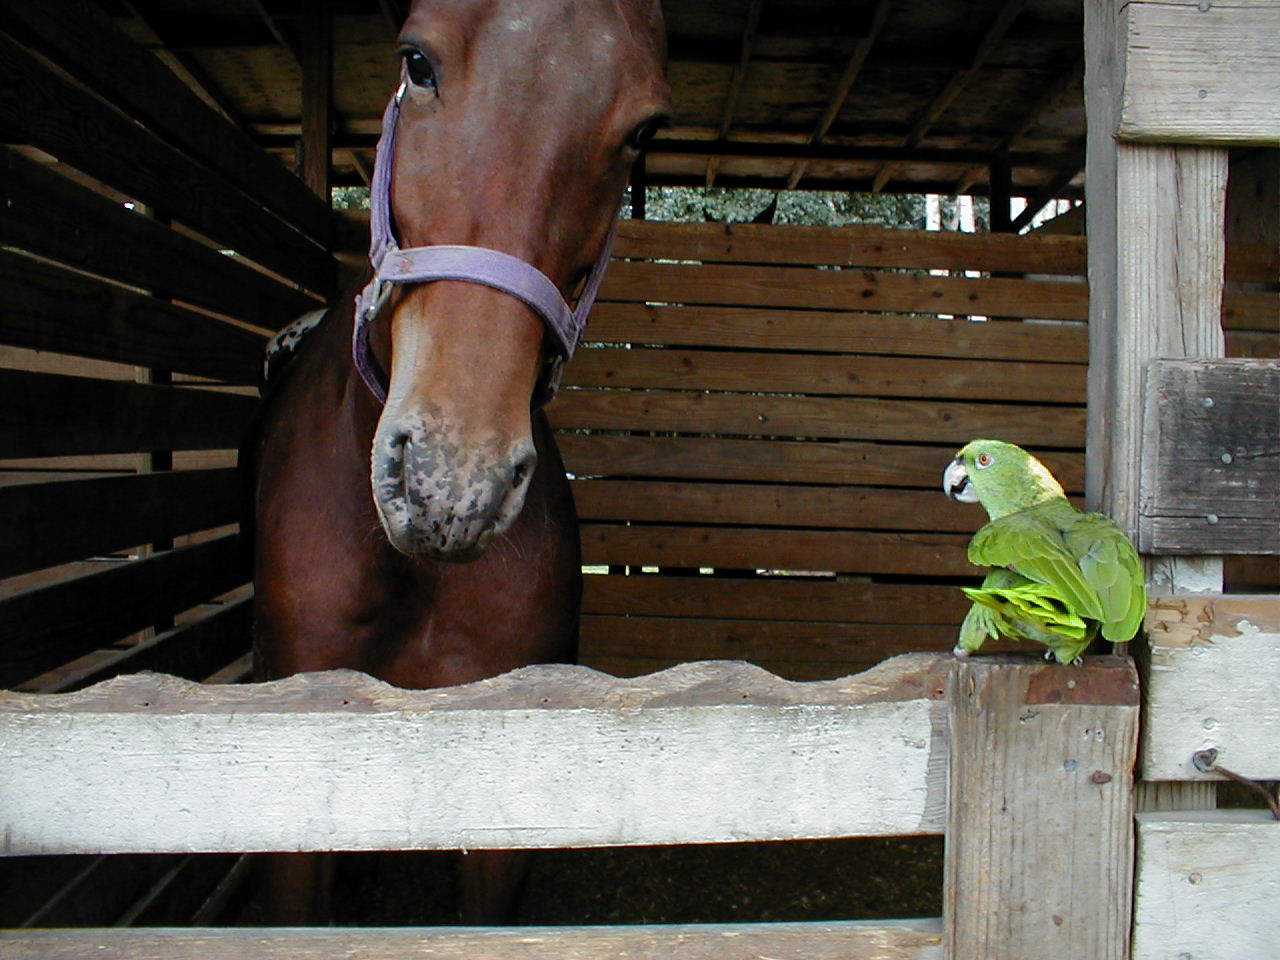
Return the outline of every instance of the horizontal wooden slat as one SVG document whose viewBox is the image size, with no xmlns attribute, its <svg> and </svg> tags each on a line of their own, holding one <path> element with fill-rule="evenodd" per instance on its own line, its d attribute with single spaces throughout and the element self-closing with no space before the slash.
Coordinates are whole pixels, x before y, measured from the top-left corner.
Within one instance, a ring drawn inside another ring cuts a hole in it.
<svg viewBox="0 0 1280 960">
<path fill-rule="evenodd" d="M 86 454 L 195 449 L 236 449 L 257 404 L 254 398 L 200 389 L 146 385 L 66 376 L 43 375 L 14 370 L 0 370 L 0 458 L 46 457 Z"/>
<path fill-rule="evenodd" d="M 670 523 L 703 523 L 856 529 L 952 531 L 972 533 L 987 520 L 981 508 L 960 505 L 947 499 L 939 486 L 936 491 L 843 487 L 823 487 L 721 483 L 579 480 L 572 485 L 580 519 Z"/>
<path fill-rule="evenodd" d="M 1085 271 L 1085 243 L 1083 237 L 961 233 L 938 231 L 885 229 L 877 226 L 855 225 L 836 227 L 735 223 L 667 223 L 626 219 L 619 224 L 615 255 L 622 257 L 752 263 L 823 264 L 848 266 L 922 268 L 1083 275 Z"/>
<path fill-rule="evenodd" d="M 936 488 L 940 474 L 958 446 L 922 446 L 852 442 L 809 442 L 695 437 L 659 437 L 561 432 L 556 439 L 569 471 L 580 476 L 617 476 L 817 483 L 849 483 Z M 1049 467 L 1069 491 L 1083 491 L 1083 457 L 1078 453 L 1035 449 L 1036 455 Z"/>
<path fill-rule="evenodd" d="M 941 925 L 939 920 L 906 920 L 714 925 L 461 929 L 455 928 L 383 929 L 116 929 L 0 931 L 0 946 L 10 960 L 78 960 L 91 954 L 96 960 L 137 960 L 161 956 L 169 960 L 238 960 L 250 956 L 264 960 L 338 960 L 356 953 L 364 960 L 589 960 L 606 957 L 625 957 L 631 960 L 746 960 L 802 956 L 809 960 L 942 960 Z"/>
<path fill-rule="evenodd" d="M 73 691 L 120 674 L 146 670 L 167 673 L 193 680 L 201 680 L 250 650 L 252 640 L 253 602 L 246 598 L 206 610 L 196 617 L 136 645 L 119 651 L 89 666 L 65 673 L 56 684 L 41 689 L 48 693 Z"/>
<path fill-rule="evenodd" d="M 250 579 L 248 553 L 236 534 L 227 534 L 202 543 L 110 565 L 86 575 L 26 590 L 0 601 L 0 686 L 12 686 L 232 589 Z"/>
<path fill-rule="evenodd" d="M 696 266 L 623 261 L 612 264 L 599 295 L 605 300 L 759 306 L 815 309 L 964 314 L 1022 318 L 1031 317 L 1083 320 L 1088 316 L 1088 289 L 1084 283 L 1011 279 L 948 277 L 867 270 L 826 270 L 785 267 L 708 264 Z"/>
<path fill-rule="evenodd" d="M 782 350 L 807 350 L 833 352 L 1081 363 L 1087 362 L 1087 328 L 1082 322 L 1026 323 L 1015 321 L 974 322 L 969 320 L 868 313 L 815 313 L 811 311 L 705 306 L 690 307 L 631 303 L 601 303 L 594 309 L 586 334 L 588 341 Z"/>
<path fill-rule="evenodd" d="M 1233 0 L 1229 3 L 1204 3 L 1197 0 L 1136 0 L 1125 5 L 1123 42 L 1124 84 L 1118 96 L 1118 134 L 1122 139 L 1215 144 L 1252 144 L 1272 148 L 1280 139 L 1280 115 L 1275 108 L 1280 99 L 1280 8 L 1271 0 Z"/>
<path fill-rule="evenodd" d="M 811 578 L 733 578 L 708 576 L 618 575 L 591 574 L 584 578 L 583 612 L 589 614 L 711 618 L 770 619 L 904 625 L 919 624 L 958 624 L 969 603 L 957 587 L 927 584 L 890 584 Z"/>
<path fill-rule="evenodd" d="M 0 81 L 14 93 L 0 100 L 0 119 L 13 141 L 26 142 L 157 209 L 274 271 L 324 296 L 336 292 L 337 264 L 331 256 L 204 167 L 47 67 L 10 37 L 0 33 Z"/>
<path fill-rule="evenodd" d="M 1137 862 L 1132 960 L 1164 960 L 1171 957 L 1193 957 L 1197 960 L 1264 960 L 1275 955 L 1276 931 L 1280 922 L 1280 873 L 1275 868 L 1280 859 L 1280 823 L 1264 810 L 1213 810 L 1136 814 Z"/>
<path fill-rule="evenodd" d="M 547 412 L 555 428 L 663 431 L 796 438 L 868 439 L 913 442 L 964 443 L 978 436 L 993 436 L 1025 446 L 1081 447 L 1084 439 L 1084 417 L 1081 408 L 890 399 L 790 397 L 655 391 L 617 392 L 565 390 Z"/>
<path fill-rule="evenodd" d="M 2 0 L 7 28 L 67 69 L 105 99 L 177 143 L 326 248 L 333 244 L 334 226 L 329 206 L 277 161 L 191 91 L 180 79 L 151 53 L 129 40 L 99 6 L 86 0 L 63 0 L 56 7 L 13 0 Z"/>
<path fill-rule="evenodd" d="M 1144 693 L 1147 701 L 1141 756 L 1141 774 L 1147 780 L 1202 780 L 1218 776 L 1200 772 L 1192 762 L 1194 752 L 1216 748 L 1220 765 L 1251 779 L 1280 780 L 1280 701 L 1276 686 L 1280 671 L 1280 596 L 1153 596 L 1145 628 L 1151 644 L 1151 666 Z"/>
<path fill-rule="evenodd" d="M 908 629 L 895 625 L 831 622 L 793 622 L 782 620 L 753 620 L 627 617 L 589 615 L 582 617 L 582 660 L 589 665 L 594 659 L 621 660 L 632 657 L 643 661 L 671 663 L 716 659 L 745 660 L 758 664 L 783 664 L 797 667 L 824 668 L 828 677 L 842 676 L 900 654 L 951 650 L 957 639 L 956 627 L 943 625 L 915 626 Z M 812 671 L 802 679 L 812 679 Z"/>
<path fill-rule="evenodd" d="M 514 848 L 703 842 L 937 833 L 944 814 L 945 768 L 940 719 L 948 657 L 919 655 L 894 659 L 854 678 L 797 686 L 741 664 L 692 664 L 640 680 L 619 680 L 579 667 L 541 665 L 469 686 L 423 691 L 401 690 L 348 671 L 301 675 L 251 688 L 201 686 L 161 675 L 128 676 L 67 696 L 0 694 L 0 854 L 75 852 L 204 852 L 343 849 Z"/>
<path fill-rule="evenodd" d="M 227 524 L 237 521 L 240 499 L 238 474 L 234 467 L 208 470 L 170 471 L 132 475 L 0 486 L 0 525 L 9 532 L 0 546 L 0 576 L 5 576 Z"/>
<path fill-rule="evenodd" d="M 822 395 L 965 399 L 1084 404 L 1086 367 L 1082 364 L 1032 362 L 1006 363 L 969 359 L 962 360 L 788 353 L 783 354 L 731 351 L 602 348 L 580 350 L 566 371 L 565 384 L 580 386 L 770 392 Z"/>
<path fill-rule="evenodd" d="M 0 178 L 0 195 L 6 206 L 6 216 L 0 219 L 0 242 L 93 273 L 265 327 L 279 328 L 320 302 L 154 220 L 138 214 L 10 150 L 3 150 L 4 176 Z"/>
<path fill-rule="evenodd" d="M 0 298 L 6 306 L 0 317 L 0 339 L 3 343 L 153 367 L 243 384 L 256 383 L 261 369 L 266 337 L 260 334 L 31 259 L 0 251 Z"/>
<path fill-rule="evenodd" d="M 958 534 L 915 534 L 866 532 L 671 526 L 627 526 L 585 522 L 581 530 L 584 563 L 593 564 L 617 564 L 720 568 L 748 570 L 761 569 L 907 575 L 974 576 L 978 571 L 966 561 L 967 536 Z"/>
</svg>

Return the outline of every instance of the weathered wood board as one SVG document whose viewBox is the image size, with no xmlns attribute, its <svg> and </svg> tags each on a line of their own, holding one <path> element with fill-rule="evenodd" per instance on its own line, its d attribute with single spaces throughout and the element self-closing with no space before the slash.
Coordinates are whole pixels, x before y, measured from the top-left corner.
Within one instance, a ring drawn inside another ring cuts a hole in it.
<svg viewBox="0 0 1280 960">
<path fill-rule="evenodd" d="M 1115 4 L 1117 15 L 1127 22 L 1124 51 L 1124 81 L 1118 113 L 1118 132 L 1121 139 L 1197 143 L 1252 143 L 1273 147 L 1280 137 L 1280 6 L 1273 0 L 1138 0 Z"/>
<path fill-rule="evenodd" d="M 0 811 L 4 853 L 237 851 L 561 847 L 938 833 L 942 827 L 946 753 L 941 716 L 948 656 L 910 655 L 842 680 L 794 685 L 743 663 L 692 664 L 628 682 L 580 667 L 542 666 L 448 691 L 404 691 L 349 671 L 304 675 L 261 686 L 207 689 L 163 675 L 140 674 L 63 696 L 0 694 Z"/>
<path fill-rule="evenodd" d="M 365 960 L 582 960 L 621 956 L 633 960 L 750 960 L 802 956 L 809 960 L 941 960 L 941 926 L 936 919 L 811 923 L 478 929 L 437 928 L 417 929 L 275 929 L 65 930 L 0 932 L 0 952 L 9 960 L 68 960 L 90 956 L 98 960 L 240 960 L 246 956 L 265 960 L 323 960 L 358 956 Z"/>
<path fill-rule="evenodd" d="M 1280 780 L 1280 596 L 1153 597 L 1145 626 L 1150 642 L 1150 667 L 1144 690 L 1146 702 L 1141 757 L 1142 777 L 1148 781 L 1219 779 L 1213 775 L 1200 773 L 1191 762 L 1193 753 L 1210 747 L 1218 749 L 1218 763 L 1250 779 Z"/>
<path fill-rule="evenodd" d="M 1280 554 L 1280 360 L 1208 359 L 1173 360 L 1153 360 L 1148 373 L 1139 512 L 1139 550 L 1156 554 Z"/>
<path fill-rule="evenodd" d="M 1125 960 L 1129 932 L 1129 909 L 1132 878 L 1132 773 L 1137 741 L 1139 691 L 1133 663 L 1118 657 L 1095 658 L 1076 670 L 1022 658 L 986 657 L 957 662 L 950 678 L 949 726 L 951 742 L 944 884 L 944 918 L 947 956 L 953 960 L 1089 959 Z"/>
<path fill-rule="evenodd" d="M 1280 823 L 1264 810 L 1210 810 L 1186 812 L 1144 813 L 1136 815 L 1138 875 L 1136 892 L 1132 960 L 1165 960 L 1190 957 L 1196 960 L 1274 960 L 1280 927 Z"/>
</svg>

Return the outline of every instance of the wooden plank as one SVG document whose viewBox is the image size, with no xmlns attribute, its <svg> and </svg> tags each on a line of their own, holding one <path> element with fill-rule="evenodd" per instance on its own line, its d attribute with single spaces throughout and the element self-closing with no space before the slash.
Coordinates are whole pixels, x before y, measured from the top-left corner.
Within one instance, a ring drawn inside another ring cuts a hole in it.
<svg viewBox="0 0 1280 960">
<path fill-rule="evenodd" d="M 89 574 L 27 589 L 0 601 L 0 686 L 13 686 L 232 589 L 250 579 L 246 550 L 236 534 L 227 534 L 199 544 L 110 565 Z M 181 672 L 177 666 L 165 665 L 168 672 Z"/>
<path fill-rule="evenodd" d="M 168 471 L 134 475 L 0 485 L 0 526 L 9 531 L 0 545 L 0 577 L 62 563 L 235 522 L 239 515 L 241 491 L 238 473 L 234 467 L 208 470 Z"/>
<path fill-rule="evenodd" d="M 1280 360 L 1157 360 L 1152 363 L 1148 381 L 1138 545 L 1143 552 L 1165 554 L 1280 554 Z"/>
<path fill-rule="evenodd" d="M 301 175 L 307 186 L 328 205 L 330 197 L 332 149 L 334 62 L 334 8 L 332 0 L 313 0 L 304 8 L 301 20 L 300 64 L 302 69 L 301 148 Z"/>
<path fill-rule="evenodd" d="M 251 598 L 243 598 L 224 605 L 213 606 L 193 618 L 126 649 L 120 650 L 90 665 L 66 672 L 55 684 L 41 687 L 41 693 L 61 693 L 80 689 L 118 675 L 146 670 L 167 673 L 193 680 L 202 680 L 238 657 L 249 652 L 252 641 L 253 607 Z"/>
<path fill-rule="evenodd" d="M 715 262 L 814 264 L 925 269 L 972 270 L 1084 276 L 1086 251 L 1083 237 L 951 233 L 942 231 L 888 229 L 869 225 L 821 226 L 738 223 L 674 223 L 630 219 L 619 224 L 616 257 Z"/>
<path fill-rule="evenodd" d="M 758 665 L 779 664 L 782 674 L 797 679 L 811 679 L 815 676 L 838 677 L 872 666 L 894 656 L 927 652 L 946 654 L 955 646 L 959 617 L 954 625 L 920 625 L 907 628 L 896 625 L 808 621 L 665 618 L 651 617 L 604 617 L 586 614 L 581 621 L 581 655 L 584 663 L 635 661 L 638 668 L 658 663 L 670 664 L 701 660 L 745 660 Z"/>
<path fill-rule="evenodd" d="M 897 625 L 958 624 L 970 603 L 956 587 L 931 584 L 898 584 L 811 578 L 737 578 L 648 575 L 589 575 L 584 578 L 583 612 L 587 614 L 627 614 L 645 616 L 709 618 L 724 617 L 820 621 L 825 620 Z"/>
<path fill-rule="evenodd" d="M 885 490 L 877 488 L 638 481 L 577 480 L 572 485 L 580 519 L 662 523 L 695 523 L 828 528 L 966 532 L 971 534 L 987 520 L 984 511 L 957 507 L 938 490 Z"/>
<path fill-rule="evenodd" d="M 850 442 L 810 442 L 700 437 L 632 436 L 560 432 L 556 440 L 570 472 L 581 477 L 615 476 L 784 482 L 871 484 L 935 489 L 939 463 L 949 460 L 955 449 L 950 447 Z M 1036 449 L 1036 454 L 1071 492 L 1084 489 L 1083 459 L 1079 452 Z"/>
<path fill-rule="evenodd" d="M 149 386 L 76 377 L 35 374 L 16 370 L 0 370 L 0 458 L 44 457 L 106 453 L 144 452 L 156 450 L 236 449 L 257 403 L 253 398 L 207 390 L 168 386 Z"/>
<path fill-rule="evenodd" d="M 949 686 L 951 751 L 944 874 L 944 920 L 947 957 L 993 960 L 1075 960 L 1080 957 L 1120 960 L 1128 956 L 1133 865 L 1132 778 L 1138 727 L 1138 679 L 1130 661 L 1111 657 L 1091 659 L 1080 669 L 1011 658 L 974 658 L 954 663 Z"/>
<path fill-rule="evenodd" d="M 249 956 L 267 960 L 336 960 L 355 952 L 366 960 L 572 960 L 612 956 L 638 960 L 745 960 L 803 956 L 808 960 L 941 960 L 941 932 L 937 919 L 841 922 L 597 927 L 573 927 L 361 929 L 247 928 L 169 930 L 109 929 L 27 931 L 0 931 L 0 945 L 11 960 L 68 960 L 92 954 L 98 960 L 234 960 Z"/>
<path fill-rule="evenodd" d="M 633 526 L 585 523 L 581 529 L 583 563 L 702 567 L 748 570 L 828 571 L 848 573 L 948 576 L 973 576 L 978 571 L 966 561 L 969 536 L 957 534 L 735 528 L 698 526 Z"/>
<path fill-rule="evenodd" d="M 105 183 L 152 206 L 251 259 L 321 295 L 336 293 L 337 262 L 327 253 L 200 164 L 52 70 L 8 36 L 0 34 L 0 82 L 16 93 L 0 101 L 0 120 L 18 141 L 29 143 Z"/>
<path fill-rule="evenodd" d="M 878 396 L 1084 404 L 1086 366 L 1049 362 L 1002 363 L 973 359 L 894 358 L 878 356 L 663 349 L 596 348 L 579 350 L 566 372 L 565 383 L 572 386 L 766 392 L 847 396 Z"/>
<path fill-rule="evenodd" d="M 10 150 L 3 150 L 4 176 L 0 178 L 0 193 L 7 215 L 0 219 L 0 241 L 11 246 L 171 298 L 266 327 L 279 328 L 319 304 L 318 300 L 279 282 L 195 240 L 175 232 L 153 218 L 141 216 Z"/>
<path fill-rule="evenodd" d="M 798 350 L 899 355 L 1081 363 L 1087 362 L 1087 329 L 1083 323 L 1026 323 L 1018 321 L 972 322 L 968 320 L 886 314 L 813 311 L 626 303 L 601 303 L 594 309 L 586 335 L 588 342 L 734 347 L 746 349 Z"/>
<path fill-rule="evenodd" d="M 152 53 L 128 39 L 98 5 L 84 0 L 66 0 L 55 7 L 12 0 L 2 0 L 7 27 L 115 105 L 178 144 L 324 247 L 331 246 L 334 232 L 332 214 L 327 203 L 318 199 L 294 176 L 256 144 L 248 136 L 206 104 Z"/>
<path fill-rule="evenodd" d="M 1219 781 L 1219 775 L 1202 773 L 1191 763 L 1194 752 L 1215 748 L 1221 765 L 1250 779 L 1280 780 L 1280 698 L 1277 693 L 1280 670 L 1280 598 L 1273 596 L 1230 595 L 1213 597 L 1153 596 L 1147 618 L 1147 633 L 1150 640 L 1150 666 L 1145 688 L 1147 707 L 1144 719 L 1141 771 L 1145 780 Z"/>
<path fill-rule="evenodd" d="M 0 298 L 6 305 L 0 317 L 0 340 L 9 344 L 135 364 L 244 384 L 255 384 L 260 374 L 265 347 L 265 336 L 172 304 L 141 295 L 6 251 L 0 251 Z"/>
<path fill-rule="evenodd" d="M 1280 823 L 1263 810 L 1217 810 L 1137 814 L 1137 854 L 1139 867 L 1134 915 L 1133 960 L 1163 960 L 1170 957 L 1193 957 L 1197 960 L 1267 960 L 1275 954 L 1275 931 L 1280 928 L 1280 876 L 1274 866 L 1280 859 Z"/>
<path fill-rule="evenodd" d="M 119 678 L 81 692 L 62 695 L 0 694 L 0 752 L 6 775 L 0 783 L 0 853 L 532 848 L 931 833 L 940 827 L 946 763 L 938 730 L 947 657 L 919 655 L 894 659 L 854 678 L 797 686 L 742 664 L 693 664 L 638 680 L 619 680 L 576 666 L 539 666 L 456 689 L 404 691 L 348 671 L 310 674 L 250 687 L 204 687 L 159 674 Z"/>
<path fill-rule="evenodd" d="M 919 313 L 977 314 L 994 317 L 1028 317 L 1081 320 L 1088 316 L 1088 287 L 1082 282 L 953 277 L 865 270 L 823 270 L 788 267 L 705 264 L 696 266 L 625 261 L 612 264 L 599 294 L 603 300 L 708 304 Z"/>
<path fill-rule="evenodd" d="M 1075 447 L 1083 446 L 1084 412 L 1078 407 L 863 398 L 790 397 L 660 391 L 609 392 L 585 390 L 564 390 L 547 412 L 555 428 L 663 431 L 794 438 L 865 439 L 962 445 L 975 437 L 993 435 L 1024 446 Z"/>
<path fill-rule="evenodd" d="M 1137 0 L 1122 6 L 1126 32 L 1124 51 L 1124 84 L 1119 98 L 1117 134 L 1126 140 L 1217 144 L 1252 144 L 1272 148 L 1280 138 L 1280 35 L 1280 10 L 1272 0 L 1234 0 L 1207 4 L 1198 0 Z"/>
</svg>

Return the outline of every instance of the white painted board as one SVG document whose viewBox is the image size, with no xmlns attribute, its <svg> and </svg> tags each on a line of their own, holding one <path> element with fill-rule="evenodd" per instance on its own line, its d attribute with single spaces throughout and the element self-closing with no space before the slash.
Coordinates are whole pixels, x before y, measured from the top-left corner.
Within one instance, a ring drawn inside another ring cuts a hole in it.
<svg viewBox="0 0 1280 960">
<path fill-rule="evenodd" d="M 1137 878 L 1132 960 L 1274 960 L 1280 953 L 1280 823 L 1263 810 L 1214 810 L 1190 812 L 1144 813 L 1137 815 Z"/>
<path fill-rule="evenodd" d="M 1216 748 L 1220 765 L 1251 779 L 1280 780 L 1280 596 L 1223 595 L 1154 597 L 1151 601 L 1146 624 L 1151 646 L 1140 762 L 1143 780 L 1178 780 L 1221 779 L 1215 775 L 1200 773 L 1190 761 L 1194 752 Z"/>
<path fill-rule="evenodd" d="M 170 677 L 142 674 L 65 695 L 0 694 L 0 851 L 4 854 L 518 848 L 719 842 L 941 832 L 945 816 L 945 656 L 909 654 L 844 680 L 794 684 L 743 663 L 688 664 L 647 677 L 623 681 L 582 667 L 541 666 L 453 690 L 405 691 L 348 671 L 299 676 L 264 685 L 206 688 Z"/>
</svg>

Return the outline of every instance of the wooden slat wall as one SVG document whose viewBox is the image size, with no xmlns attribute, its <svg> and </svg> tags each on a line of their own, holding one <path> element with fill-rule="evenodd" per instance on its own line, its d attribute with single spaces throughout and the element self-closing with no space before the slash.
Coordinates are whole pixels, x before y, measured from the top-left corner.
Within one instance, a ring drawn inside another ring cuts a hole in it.
<svg viewBox="0 0 1280 960">
<path fill-rule="evenodd" d="M 0 157 L 0 488 L 0 519 L 7 532 L 0 550 L 0 686 L 69 690 L 121 671 L 156 668 L 199 679 L 221 670 L 249 650 L 248 555 L 235 529 L 241 505 L 234 455 L 255 407 L 254 391 L 266 336 L 335 291 L 334 222 L 327 204 L 194 95 L 156 56 L 127 40 L 96 4 L 75 0 L 56 9 L 0 0 L 0 83 L 11 93 L 0 100 L 7 145 Z"/>
<path fill-rule="evenodd" d="M 938 485 L 954 449 L 978 435 L 1020 442 L 1042 456 L 1073 494 L 1082 491 L 1088 302 L 1082 237 L 971 235 L 876 229 L 630 222 L 621 225 L 617 253 L 588 330 L 588 343 L 567 369 L 567 387 L 551 409 L 583 522 L 584 560 L 596 570 L 585 581 L 582 661 L 617 674 L 638 674 L 691 658 L 742 657 L 796 680 L 836 676 L 908 650 L 948 650 L 967 604 L 956 586 L 977 574 L 965 559 L 966 541 L 985 517 L 980 508 L 947 502 Z M 1274 291 L 1245 285 L 1223 311 L 1235 352 L 1263 356 L 1275 352 Z M 1274 265 L 1257 251 L 1241 249 L 1228 272 L 1238 281 L 1268 282 Z"/>
</svg>

